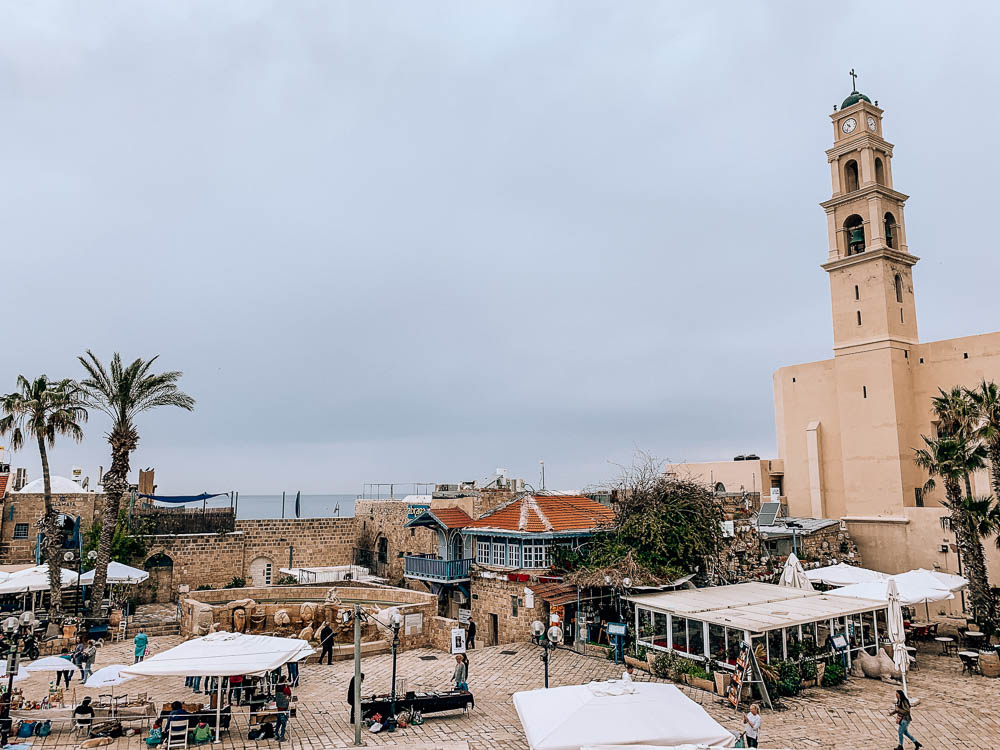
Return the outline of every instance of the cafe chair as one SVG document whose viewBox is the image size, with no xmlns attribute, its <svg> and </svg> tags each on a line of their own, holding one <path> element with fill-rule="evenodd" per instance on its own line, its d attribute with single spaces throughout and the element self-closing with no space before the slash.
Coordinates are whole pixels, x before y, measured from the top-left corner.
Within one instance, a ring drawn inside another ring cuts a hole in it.
<svg viewBox="0 0 1000 750">
<path fill-rule="evenodd" d="M 979 662 L 979 657 L 960 651 L 959 656 L 962 662 L 962 674 L 974 674 L 981 673 Z"/>
<path fill-rule="evenodd" d="M 187 721 L 174 721 L 169 724 L 168 731 L 164 745 L 165 750 L 172 750 L 175 748 L 179 748 L 183 749 L 188 747 L 188 735 L 189 729 Z"/>
</svg>

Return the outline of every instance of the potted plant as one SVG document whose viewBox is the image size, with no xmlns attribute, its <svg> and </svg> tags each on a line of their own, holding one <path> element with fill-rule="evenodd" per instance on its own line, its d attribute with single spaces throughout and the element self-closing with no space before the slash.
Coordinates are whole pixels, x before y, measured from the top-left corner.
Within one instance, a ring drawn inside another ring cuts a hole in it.
<svg viewBox="0 0 1000 750">
<path fill-rule="evenodd" d="M 648 670 L 648 656 L 646 647 L 637 645 L 635 649 L 635 655 L 625 655 L 625 663 L 639 669 Z"/>
<path fill-rule="evenodd" d="M 688 684 L 694 687 L 710 692 L 714 692 L 715 685 L 708 672 L 697 666 L 686 675 Z"/>
<path fill-rule="evenodd" d="M 68 617 L 63 620 L 62 629 L 63 638 L 72 640 L 76 637 L 77 627 L 77 619 L 72 617 Z"/>
</svg>

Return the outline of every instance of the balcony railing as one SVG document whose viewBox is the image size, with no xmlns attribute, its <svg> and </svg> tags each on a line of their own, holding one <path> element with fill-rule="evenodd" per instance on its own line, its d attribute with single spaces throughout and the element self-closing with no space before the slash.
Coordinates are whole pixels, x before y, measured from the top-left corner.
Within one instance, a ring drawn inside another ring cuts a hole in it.
<svg viewBox="0 0 1000 750">
<path fill-rule="evenodd" d="M 416 556 L 405 556 L 405 577 L 436 581 L 458 581 L 468 579 L 470 575 L 470 566 L 473 559 L 445 560 L 436 558 Z"/>
</svg>

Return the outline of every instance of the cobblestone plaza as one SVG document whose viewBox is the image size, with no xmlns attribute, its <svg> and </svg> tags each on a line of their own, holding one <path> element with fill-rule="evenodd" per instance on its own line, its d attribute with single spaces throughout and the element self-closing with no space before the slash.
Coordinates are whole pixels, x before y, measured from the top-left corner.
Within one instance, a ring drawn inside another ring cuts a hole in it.
<svg viewBox="0 0 1000 750">
<path fill-rule="evenodd" d="M 542 687 L 543 672 L 536 647 L 524 643 L 472 651 L 469 681 L 477 702 L 473 711 L 428 715 L 424 724 L 390 733 L 364 733 L 364 743 L 423 750 L 484 750 L 488 748 L 528 748 L 511 697 L 514 692 Z M 895 685 L 853 677 L 846 685 L 832 689 L 807 689 L 799 697 L 785 700 L 785 710 L 764 712 L 762 748 L 837 748 L 841 750 L 865 750 L 895 747 L 895 725 L 889 716 Z M 963 675 L 958 658 L 937 656 L 934 647 L 927 644 L 918 656 L 919 668 L 909 676 L 910 694 L 922 700 L 914 709 L 913 734 L 929 748 L 993 749 L 1000 743 L 1000 719 L 994 707 L 1000 702 L 1000 680 Z M 288 747 L 314 749 L 353 746 L 353 733 L 345 700 L 347 683 L 353 670 L 353 662 L 343 661 L 329 665 L 306 664 L 302 668 L 297 717 L 290 722 Z M 398 656 L 399 686 L 412 690 L 447 689 L 452 671 L 453 657 L 437 650 L 417 649 Z M 617 677 L 622 670 L 605 660 L 558 650 L 550 663 L 550 685 L 556 686 Z M 195 698 L 179 678 L 140 678 L 128 682 L 116 689 L 117 694 L 146 692 L 156 702 Z M 738 732 L 741 718 L 715 695 L 685 686 L 681 689 L 727 728 Z M 380 655 L 364 659 L 365 692 L 388 692 L 391 676 L 391 655 Z M 278 743 L 248 741 L 245 709 L 236 709 L 232 730 L 222 738 L 225 748 L 278 747 Z M 130 661 L 132 644 L 107 645 L 100 650 L 96 667 Z M 56 728 L 49 737 L 32 739 L 32 747 L 77 747 L 78 741 L 66 728 Z M 51 673 L 42 673 L 18 683 L 29 698 L 43 694 Z M 177 637 L 151 638 L 155 653 L 181 641 Z M 112 748 L 140 747 L 139 738 L 119 738 Z M 74 678 L 77 699 L 109 691 L 79 689 L 78 674 Z"/>
</svg>

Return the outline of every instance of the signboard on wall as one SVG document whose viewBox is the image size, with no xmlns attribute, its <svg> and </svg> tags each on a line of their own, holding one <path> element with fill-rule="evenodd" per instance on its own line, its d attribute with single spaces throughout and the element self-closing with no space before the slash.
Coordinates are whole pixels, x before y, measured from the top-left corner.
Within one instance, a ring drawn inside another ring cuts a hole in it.
<svg viewBox="0 0 1000 750">
<path fill-rule="evenodd" d="M 404 635 L 412 635 L 422 633 L 422 613 L 416 613 L 414 614 L 409 614 L 404 616 Z"/>
<path fill-rule="evenodd" d="M 529 588 L 525 587 L 524 592 L 524 607 L 528 609 L 534 609 L 534 595 L 533 591 Z"/>
<path fill-rule="evenodd" d="M 458 613 L 458 619 L 460 623 L 464 624 L 468 624 L 471 620 L 471 609 L 459 608 Z"/>
<path fill-rule="evenodd" d="M 451 628 L 451 654 L 466 653 L 466 632 L 464 628 Z"/>
<path fill-rule="evenodd" d="M 412 520 L 420 516 L 426 511 L 430 509 L 430 505 L 426 504 L 412 504 L 408 506 L 408 519 Z"/>
<path fill-rule="evenodd" d="M 741 644 L 739 654 L 736 663 L 736 669 L 731 681 L 727 696 L 729 703 L 738 710 L 744 683 L 745 684 L 750 676 L 751 664 L 750 645 L 744 640 Z"/>
</svg>

